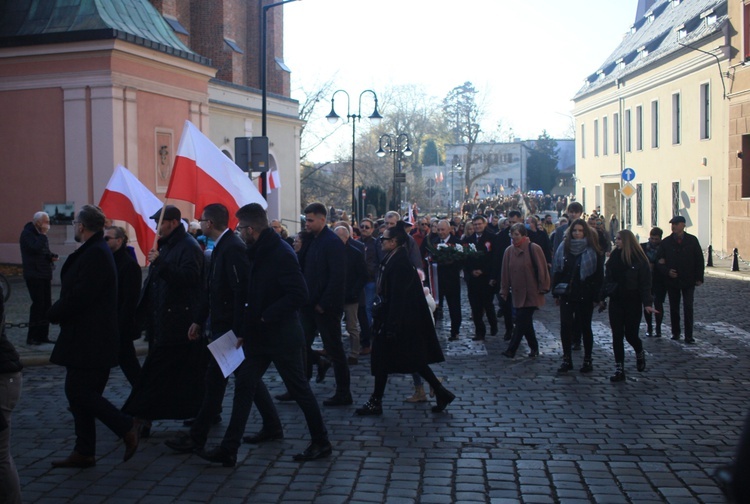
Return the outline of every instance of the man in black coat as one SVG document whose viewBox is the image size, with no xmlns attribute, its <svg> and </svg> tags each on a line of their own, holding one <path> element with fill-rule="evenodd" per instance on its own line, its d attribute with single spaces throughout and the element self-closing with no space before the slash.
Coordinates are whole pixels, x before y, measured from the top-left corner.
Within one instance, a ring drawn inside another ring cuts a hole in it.
<svg viewBox="0 0 750 504">
<path fill-rule="evenodd" d="M 351 405 L 353 401 L 350 390 L 350 374 L 342 342 L 341 321 L 344 304 L 346 281 L 346 248 L 339 238 L 326 226 L 326 210 L 322 203 L 312 203 L 305 208 L 306 230 L 312 234 L 312 239 L 308 240 L 300 252 L 300 262 L 309 293 L 308 301 L 301 311 L 302 321 L 307 343 L 308 367 L 308 376 L 311 376 L 311 365 L 320 363 L 320 355 L 311 348 L 317 331 L 320 334 L 327 357 L 332 362 L 336 383 L 336 392 L 332 397 L 323 401 L 323 406 L 338 406 Z"/>
<path fill-rule="evenodd" d="M 27 345 L 38 345 L 42 343 L 49 343 L 49 322 L 46 316 L 51 304 L 51 283 L 54 263 L 57 259 L 57 255 L 50 252 L 47 234 L 50 227 L 50 220 L 48 214 L 44 212 L 36 212 L 32 221 L 25 225 L 20 237 L 20 245 L 23 269 L 23 275 L 32 301 L 29 316 L 29 326 L 27 336 Z"/>
<path fill-rule="evenodd" d="M 149 353 L 144 363 L 139 380 L 122 409 L 137 417 L 149 420 L 194 418 L 200 407 L 203 396 L 205 371 L 208 358 L 204 342 L 188 340 L 188 332 L 198 308 L 201 295 L 203 264 L 203 253 L 198 243 L 182 226 L 180 209 L 166 204 L 159 228 L 158 250 L 149 251 L 150 268 L 142 290 L 137 310 L 139 319 L 144 318 L 150 346 Z M 161 209 L 150 218 L 158 222 L 163 209 Z"/>
<path fill-rule="evenodd" d="M 215 340 L 231 330 L 240 339 L 250 264 L 246 254 L 245 243 L 228 227 L 229 213 L 223 204 L 213 203 L 205 207 L 199 220 L 202 234 L 215 243 L 207 270 L 207 288 L 203 291 L 197 310 L 192 316 L 193 322 L 187 333 L 188 338 L 194 341 L 201 338 L 205 328 L 209 335 L 209 340 Z M 224 376 L 215 359 L 209 358 L 205 376 L 205 390 L 200 409 L 196 417 L 192 422 L 189 434 L 182 433 L 178 437 L 164 441 L 167 446 L 181 453 L 189 453 L 204 448 L 211 425 L 220 414 L 228 380 Z M 272 425 L 271 428 L 278 430 L 281 425 Z M 236 458 L 236 453 L 226 455 Z"/>
<path fill-rule="evenodd" d="M 652 277 L 651 291 L 654 302 L 655 313 L 644 310 L 644 315 L 647 325 L 646 337 L 662 337 L 661 331 L 664 312 L 663 305 L 667 294 L 666 281 L 665 277 L 659 269 L 657 263 L 657 256 L 662 241 L 663 231 L 660 227 L 655 227 L 650 230 L 648 241 L 641 244 L 642 249 L 649 260 L 649 265 L 651 269 Z M 655 329 L 653 322 L 654 316 L 656 322 Z"/>
<path fill-rule="evenodd" d="M 478 214 L 472 220 L 475 232 L 465 240 L 465 244 L 473 244 L 481 255 L 469 258 L 466 262 L 464 269 L 464 277 L 467 284 L 467 290 L 476 332 L 473 339 L 477 341 L 484 340 L 486 335 L 486 327 L 483 320 L 485 313 L 489 322 L 491 335 L 496 335 L 498 331 L 497 320 L 493 302 L 493 297 L 498 286 L 500 266 L 498 255 L 498 236 L 485 231 L 487 220 L 485 216 Z"/>
<path fill-rule="evenodd" d="M 231 420 L 220 446 L 210 451 L 197 451 L 198 455 L 210 461 L 229 466 L 233 465 L 254 399 L 264 420 L 264 428 L 255 435 L 244 438 L 246 442 L 257 443 L 283 438 L 282 426 L 274 405 L 262 381 L 262 377 L 272 362 L 293 397 L 303 411 L 312 440 L 308 448 L 293 458 L 298 461 L 312 460 L 330 456 L 332 449 L 317 401 L 310 387 L 304 371 L 305 338 L 297 312 L 307 301 L 307 288 L 294 252 L 268 225 L 266 213 L 260 205 L 254 203 L 241 207 L 236 215 L 239 220 L 238 229 L 248 248 L 247 253 L 250 263 L 249 278 L 240 339 L 246 358 L 235 372 L 236 377 L 235 394 Z"/>
<path fill-rule="evenodd" d="M 704 261 L 701 247 L 696 237 L 685 232 L 686 221 L 684 217 L 678 215 L 671 219 L 672 234 L 663 240 L 657 253 L 657 266 L 666 279 L 667 291 L 670 308 L 672 339 L 679 340 L 681 336 L 680 319 L 680 301 L 682 297 L 684 313 L 685 342 L 691 344 L 695 342 L 693 335 L 693 307 L 695 287 L 702 285 L 704 278 Z"/>
<path fill-rule="evenodd" d="M 141 331 L 136 320 L 136 309 L 142 285 L 142 274 L 140 266 L 130 253 L 127 246 L 128 240 L 127 234 L 123 228 L 113 226 L 106 229 L 104 239 L 112 252 L 118 274 L 118 305 L 119 353 L 118 359 L 120 367 L 131 386 L 135 385 L 141 369 L 133 342 L 141 337 Z"/>
<path fill-rule="evenodd" d="M 337 226 L 334 231 L 346 246 L 347 259 L 346 264 L 346 281 L 344 310 L 346 321 L 346 328 L 350 338 L 350 352 L 348 360 L 349 365 L 357 365 L 360 351 L 360 329 L 358 321 L 358 314 L 360 299 L 363 295 L 363 289 L 368 275 L 363 252 L 358 248 L 363 246 L 350 238 L 350 232 L 347 226 Z"/>
<path fill-rule="evenodd" d="M 95 465 L 96 435 L 95 419 L 98 419 L 125 441 L 124 462 L 132 457 L 137 449 L 141 424 L 132 417 L 121 412 L 102 396 L 108 380 L 111 368 L 117 365 L 119 346 L 117 291 L 117 272 L 112 254 L 103 238 L 104 215 L 98 207 L 86 204 L 80 211 L 74 224 L 75 240 L 83 245 L 69 256 L 62 268 L 60 298 L 48 311 L 49 321 L 60 325 L 60 333 L 50 358 L 50 362 L 66 367 L 65 391 L 74 420 L 76 437 L 75 450 L 65 459 L 51 463 L 55 467 L 90 467 Z"/>
<path fill-rule="evenodd" d="M 438 302 L 442 312 L 443 299 L 447 302 L 451 323 L 451 328 L 449 340 L 457 340 L 462 321 L 461 308 L 461 296 L 460 275 L 461 267 L 460 263 L 455 262 L 450 264 L 443 263 L 439 263 L 437 267 L 438 277 L 438 288 L 439 298 Z M 439 221 L 437 225 L 438 231 L 438 240 L 433 243 L 431 247 L 438 248 L 443 244 L 450 247 L 454 247 L 460 244 L 460 240 L 451 233 L 452 227 L 448 221 L 444 219 Z"/>
</svg>

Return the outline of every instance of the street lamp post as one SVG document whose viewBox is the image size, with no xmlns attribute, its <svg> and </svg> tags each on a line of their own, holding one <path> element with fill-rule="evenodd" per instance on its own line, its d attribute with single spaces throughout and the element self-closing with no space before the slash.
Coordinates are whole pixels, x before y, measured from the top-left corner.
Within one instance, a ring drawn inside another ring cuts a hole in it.
<svg viewBox="0 0 750 504">
<path fill-rule="evenodd" d="M 379 157 L 383 157 L 388 153 L 394 154 L 393 169 L 393 209 L 399 211 L 398 198 L 400 191 L 396 190 L 399 186 L 397 180 L 397 173 L 401 174 L 401 161 L 403 156 L 410 157 L 413 153 L 409 146 L 410 139 L 406 133 L 396 134 L 395 139 L 388 133 L 381 135 L 379 142 L 379 148 L 376 154 Z M 402 146 L 402 139 L 404 143 Z"/>
<path fill-rule="evenodd" d="M 330 124 L 335 124 L 340 117 L 335 111 L 334 100 L 337 93 L 341 92 L 345 94 L 347 98 L 347 122 L 351 121 L 352 127 L 352 150 L 351 183 L 351 196 L 352 200 L 351 223 L 354 224 L 355 216 L 357 213 L 357 198 L 355 190 L 355 158 L 356 136 L 356 124 L 361 118 L 362 96 L 366 93 L 372 93 L 374 100 L 374 109 L 372 113 L 368 118 L 374 126 L 378 126 L 382 120 L 382 116 L 379 113 L 377 108 L 378 100 L 376 93 L 369 89 L 362 92 L 359 97 L 357 114 L 350 112 L 350 95 L 345 91 L 340 89 L 334 92 L 331 99 L 331 112 L 326 116 Z M 361 214 L 358 218 L 361 219 Z"/>
<path fill-rule="evenodd" d="M 260 69 L 261 82 L 262 102 L 262 113 L 261 122 L 262 130 L 261 137 L 267 137 L 267 12 L 272 8 L 298 0 L 284 0 L 278 2 L 262 6 L 261 27 L 261 46 Z M 260 174 L 262 187 L 260 192 L 265 200 L 267 196 L 267 172 L 265 171 Z"/>
<path fill-rule="evenodd" d="M 454 183 L 454 175 L 455 171 L 461 171 L 462 167 L 460 163 L 458 163 L 452 167 L 451 172 L 451 185 L 450 208 L 450 215 L 452 220 L 454 214 L 454 200 L 455 196 Z"/>
</svg>

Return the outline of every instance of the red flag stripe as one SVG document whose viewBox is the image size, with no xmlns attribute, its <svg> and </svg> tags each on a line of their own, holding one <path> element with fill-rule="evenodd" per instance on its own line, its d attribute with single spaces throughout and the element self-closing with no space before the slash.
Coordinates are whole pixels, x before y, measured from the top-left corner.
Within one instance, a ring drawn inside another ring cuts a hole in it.
<svg viewBox="0 0 750 504">
<path fill-rule="evenodd" d="M 139 247 L 144 255 L 148 256 L 148 253 L 155 239 L 156 235 L 155 229 L 149 227 L 140 214 L 136 211 L 130 198 L 121 193 L 105 189 L 99 205 L 102 210 L 109 219 L 126 221 L 134 227 Z"/>
</svg>

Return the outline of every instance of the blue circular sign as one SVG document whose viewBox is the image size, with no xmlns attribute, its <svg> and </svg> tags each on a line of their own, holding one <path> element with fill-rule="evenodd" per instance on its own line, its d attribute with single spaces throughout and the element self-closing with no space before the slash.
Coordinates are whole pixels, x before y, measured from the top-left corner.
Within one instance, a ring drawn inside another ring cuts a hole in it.
<svg viewBox="0 0 750 504">
<path fill-rule="evenodd" d="M 626 169 L 622 171 L 622 179 L 628 182 L 629 182 L 635 179 L 636 174 L 634 169 L 630 168 L 624 168 Z"/>
</svg>

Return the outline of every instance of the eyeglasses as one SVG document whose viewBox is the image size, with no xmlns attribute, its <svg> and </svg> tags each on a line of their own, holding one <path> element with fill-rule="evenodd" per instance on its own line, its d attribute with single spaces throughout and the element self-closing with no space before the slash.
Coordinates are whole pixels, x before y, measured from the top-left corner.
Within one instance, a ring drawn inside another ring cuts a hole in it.
<svg viewBox="0 0 750 504">
<path fill-rule="evenodd" d="M 251 227 L 251 225 L 241 226 L 242 225 L 237 225 L 236 228 L 237 231 L 240 231 Z"/>
<path fill-rule="evenodd" d="M 119 239 L 118 237 L 105 236 L 104 239 L 104 240 L 108 242 L 108 241 L 112 240 Z"/>
<path fill-rule="evenodd" d="M 212 222 L 212 220 L 210 219 L 201 219 L 203 218 L 197 220 L 200 222 Z"/>
<path fill-rule="evenodd" d="M 394 238 L 382 236 L 380 237 L 379 238 L 381 242 L 382 242 L 390 240 L 393 240 Z"/>
<path fill-rule="evenodd" d="M 372 227 L 370 226 L 360 226 L 361 229 L 366 230 L 372 229 Z"/>
</svg>

